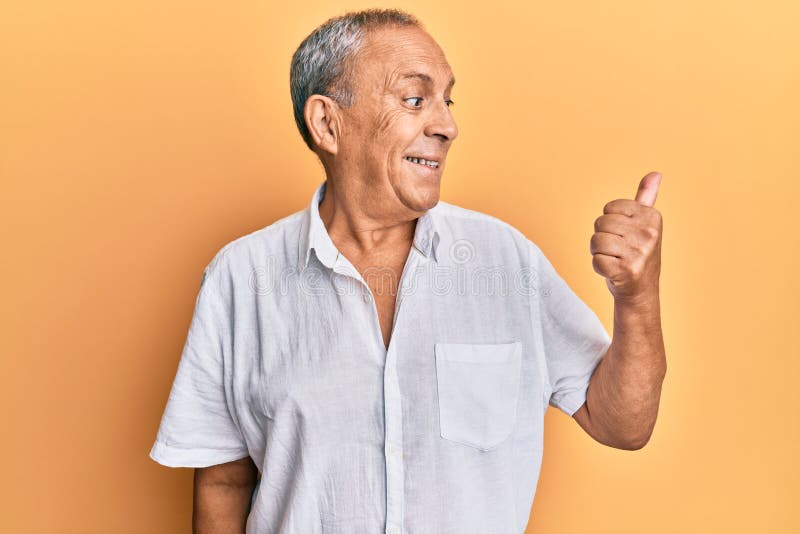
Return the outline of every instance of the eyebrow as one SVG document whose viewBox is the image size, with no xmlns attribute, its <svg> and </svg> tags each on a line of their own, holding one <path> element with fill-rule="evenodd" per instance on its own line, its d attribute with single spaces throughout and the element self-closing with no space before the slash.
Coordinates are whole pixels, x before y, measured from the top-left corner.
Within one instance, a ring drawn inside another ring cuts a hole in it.
<svg viewBox="0 0 800 534">
<path fill-rule="evenodd" d="M 411 72 L 402 75 L 401 79 L 413 78 L 417 78 L 430 85 L 433 85 L 433 79 L 427 74 L 420 72 Z M 455 77 L 451 77 L 451 79 L 448 84 L 448 88 L 452 88 L 455 83 Z"/>
</svg>

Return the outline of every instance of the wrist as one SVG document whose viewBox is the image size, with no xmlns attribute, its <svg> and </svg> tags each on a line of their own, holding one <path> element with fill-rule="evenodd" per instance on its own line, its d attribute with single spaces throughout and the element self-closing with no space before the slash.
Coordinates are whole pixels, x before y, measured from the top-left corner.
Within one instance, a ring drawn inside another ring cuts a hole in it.
<svg viewBox="0 0 800 534">
<path fill-rule="evenodd" d="M 649 310 L 660 305 L 660 294 L 658 284 L 650 289 L 644 290 L 631 295 L 618 296 L 614 296 L 615 308 L 636 311 L 636 310 L 645 311 Z"/>
<path fill-rule="evenodd" d="M 627 297 L 618 297 L 614 299 L 614 320 L 615 328 L 620 328 L 627 330 L 638 327 L 653 328 L 660 328 L 660 299 L 658 291 L 656 290 Z"/>
</svg>

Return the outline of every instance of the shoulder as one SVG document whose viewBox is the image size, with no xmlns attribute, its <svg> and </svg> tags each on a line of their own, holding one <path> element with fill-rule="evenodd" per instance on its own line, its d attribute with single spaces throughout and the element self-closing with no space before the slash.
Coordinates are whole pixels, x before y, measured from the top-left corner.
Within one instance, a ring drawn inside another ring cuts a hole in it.
<svg viewBox="0 0 800 534">
<path fill-rule="evenodd" d="M 464 239 L 472 240 L 479 239 L 489 246 L 505 248 L 511 247 L 529 259 L 535 259 L 541 252 L 538 246 L 520 230 L 502 218 L 491 214 L 470 209 L 440 200 L 434 209 L 437 223 L 443 226 L 447 234 L 451 236 L 453 241 Z"/>
<path fill-rule="evenodd" d="M 203 277 L 212 276 L 221 276 L 225 273 L 232 275 L 239 271 L 245 270 L 249 272 L 262 263 L 283 263 L 296 258 L 298 248 L 298 241 L 303 223 L 305 210 L 299 210 L 256 230 L 231 240 L 218 249 L 204 269 Z"/>
</svg>

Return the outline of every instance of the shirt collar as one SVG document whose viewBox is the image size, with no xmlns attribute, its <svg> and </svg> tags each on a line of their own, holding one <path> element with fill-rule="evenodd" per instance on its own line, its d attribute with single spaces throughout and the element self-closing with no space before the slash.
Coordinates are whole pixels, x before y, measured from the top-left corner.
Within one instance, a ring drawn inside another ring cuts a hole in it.
<svg viewBox="0 0 800 534">
<path fill-rule="evenodd" d="M 339 257 L 340 253 L 333 243 L 319 214 L 319 203 L 323 200 L 327 184 L 327 180 L 321 183 L 314 192 L 310 205 L 304 211 L 304 219 L 299 242 L 299 261 L 302 269 L 307 266 L 311 250 L 314 249 L 317 256 L 326 267 L 333 268 Z M 413 247 L 424 256 L 432 259 L 438 263 L 437 251 L 440 238 L 436 223 L 436 212 L 437 205 L 425 212 L 417 221 L 413 243 Z"/>
</svg>

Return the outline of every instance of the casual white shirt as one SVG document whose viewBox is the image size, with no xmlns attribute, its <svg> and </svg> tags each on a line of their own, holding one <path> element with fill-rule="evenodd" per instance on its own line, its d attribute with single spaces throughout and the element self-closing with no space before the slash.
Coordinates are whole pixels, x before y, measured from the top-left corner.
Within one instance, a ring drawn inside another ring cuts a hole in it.
<svg viewBox="0 0 800 534">
<path fill-rule="evenodd" d="M 514 227 L 492 216 L 441 201 L 417 220 L 413 243 L 401 277 L 389 348 L 384 346 L 373 294 L 362 276 L 332 242 L 317 210 L 328 182 L 321 183 L 307 208 L 224 245 L 206 266 L 181 359 L 150 457 L 170 467 L 205 467 L 251 456 L 261 474 L 247 522 L 246 533 L 319 534 L 521 534 L 526 526 L 541 469 L 544 412 L 550 404 L 571 416 L 584 402 L 591 375 L 612 341 L 594 312 L 570 289 L 538 247 Z"/>
</svg>

